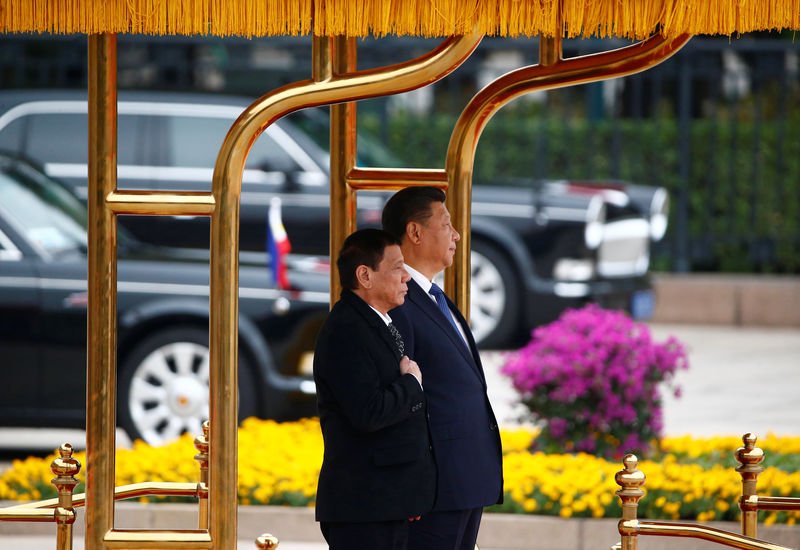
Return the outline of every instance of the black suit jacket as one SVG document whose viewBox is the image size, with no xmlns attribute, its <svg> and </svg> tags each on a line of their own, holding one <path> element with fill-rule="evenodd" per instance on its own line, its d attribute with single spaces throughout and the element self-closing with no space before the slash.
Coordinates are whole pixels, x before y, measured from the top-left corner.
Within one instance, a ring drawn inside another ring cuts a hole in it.
<svg viewBox="0 0 800 550">
<path fill-rule="evenodd" d="M 436 472 L 431 450 L 426 411 L 426 398 L 416 378 L 412 374 L 401 375 L 399 369 L 400 352 L 385 323 L 359 296 L 345 289 L 339 301 L 333 307 L 318 336 L 314 359 L 314 371 L 321 428 L 324 440 L 324 457 L 319 479 L 316 504 L 316 520 L 331 522 L 356 522 L 406 519 L 426 513 L 432 508 L 435 494 Z"/>
<path fill-rule="evenodd" d="M 485 377 L 475 343 L 466 321 L 449 298 L 448 304 L 467 335 L 468 346 L 454 329 L 429 295 L 412 279 L 408 284 L 408 293 L 404 304 L 388 313 L 405 340 L 406 354 L 417 362 L 422 372 L 429 413 L 431 434 L 438 471 L 438 484 L 435 510 L 439 511 L 471 509 L 503 502 L 502 453 L 497 422 L 488 398 Z"/>
</svg>

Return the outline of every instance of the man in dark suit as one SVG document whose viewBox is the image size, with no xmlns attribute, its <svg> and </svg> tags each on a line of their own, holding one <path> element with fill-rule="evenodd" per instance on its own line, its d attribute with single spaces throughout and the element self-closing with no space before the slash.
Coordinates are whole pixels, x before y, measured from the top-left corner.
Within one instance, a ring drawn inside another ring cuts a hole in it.
<svg viewBox="0 0 800 550">
<path fill-rule="evenodd" d="M 337 261 L 343 291 L 319 333 L 314 356 L 314 371 L 321 428 L 324 440 L 324 456 L 319 478 L 316 505 L 316 517 L 331 550 L 406 550 L 410 522 L 432 509 L 435 494 L 436 472 L 431 450 L 421 372 L 416 363 L 405 355 L 403 341 L 387 312 L 403 303 L 409 278 L 397 239 L 381 229 L 365 229 L 354 233 L 345 240 Z"/>
<path fill-rule="evenodd" d="M 433 511 L 411 526 L 408 547 L 415 550 L 474 550 L 483 508 L 503 501 L 502 452 L 496 419 L 488 399 L 486 383 L 479 355 L 468 324 L 456 307 L 433 282 L 435 275 L 451 265 L 459 235 L 450 222 L 443 191 L 433 187 L 412 187 L 399 191 L 385 205 L 382 220 L 384 229 L 401 240 L 401 250 L 411 277 L 405 303 L 389 312 L 405 342 L 406 353 L 417 362 L 424 376 L 434 454 L 438 469 L 437 497 Z"/>
</svg>

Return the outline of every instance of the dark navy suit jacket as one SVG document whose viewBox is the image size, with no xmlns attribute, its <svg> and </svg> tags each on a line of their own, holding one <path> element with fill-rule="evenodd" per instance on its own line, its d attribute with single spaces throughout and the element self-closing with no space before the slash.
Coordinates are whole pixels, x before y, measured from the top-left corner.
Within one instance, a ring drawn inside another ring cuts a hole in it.
<svg viewBox="0 0 800 550">
<path fill-rule="evenodd" d="M 475 343 L 466 321 L 448 298 L 448 304 L 463 328 L 468 340 L 469 348 L 444 316 L 430 296 L 412 279 L 408 283 L 408 291 L 404 305 L 394 309 L 389 313 L 405 341 L 406 354 L 418 363 L 421 370 L 428 407 L 430 427 L 438 473 L 437 496 L 434 511 L 462 510 L 481 507 L 503 502 L 502 453 L 497 422 L 488 398 L 485 377 Z"/>
<path fill-rule="evenodd" d="M 416 378 L 410 374 L 401 375 L 399 368 L 401 356 L 396 342 L 384 322 L 359 296 L 344 289 L 340 301 L 335 304 L 318 336 L 314 359 L 314 371 L 320 420 L 324 443 L 324 456 L 319 479 L 316 506 L 316 520 L 328 522 L 365 522 L 401 520 L 427 513 L 434 504 L 436 469 L 431 450 L 426 411 L 426 398 Z"/>
</svg>

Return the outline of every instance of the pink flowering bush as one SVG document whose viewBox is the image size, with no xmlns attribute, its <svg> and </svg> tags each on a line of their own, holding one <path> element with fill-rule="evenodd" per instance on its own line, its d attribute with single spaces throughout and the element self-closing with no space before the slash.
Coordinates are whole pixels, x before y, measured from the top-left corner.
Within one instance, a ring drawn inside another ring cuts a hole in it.
<svg viewBox="0 0 800 550">
<path fill-rule="evenodd" d="M 604 310 L 594 303 L 577 310 L 567 310 L 555 322 L 535 329 L 532 339 L 524 348 L 509 356 L 501 371 L 510 378 L 533 419 L 542 429 L 533 446 L 551 452 L 585 452 L 609 458 L 619 458 L 628 452 L 647 453 L 652 441 L 660 438 L 662 427 L 661 400 L 658 385 L 664 383 L 679 396 L 679 389 L 671 382 L 678 368 L 688 369 L 686 353 L 682 344 L 672 337 L 662 344 L 653 342 L 648 328 L 619 311 Z"/>
</svg>

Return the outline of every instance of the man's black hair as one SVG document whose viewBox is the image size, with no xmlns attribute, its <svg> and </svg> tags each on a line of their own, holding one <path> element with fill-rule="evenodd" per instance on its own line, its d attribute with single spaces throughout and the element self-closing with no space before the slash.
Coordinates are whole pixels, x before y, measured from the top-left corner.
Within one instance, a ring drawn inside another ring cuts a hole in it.
<svg viewBox="0 0 800 550">
<path fill-rule="evenodd" d="M 433 215 L 432 203 L 437 202 L 444 203 L 446 196 L 444 192 L 438 188 L 429 186 L 409 187 L 401 190 L 391 197 L 384 207 L 382 215 L 382 227 L 401 241 L 405 235 L 407 224 L 412 221 L 423 224 Z"/>
<path fill-rule="evenodd" d="M 356 269 L 361 265 L 365 265 L 376 271 L 383 258 L 385 247 L 393 245 L 400 245 L 399 240 L 387 231 L 376 229 L 364 229 L 354 232 L 345 239 L 337 260 L 340 282 L 343 288 L 353 290 L 358 288 L 358 282 L 356 276 Z"/>
</svg>

